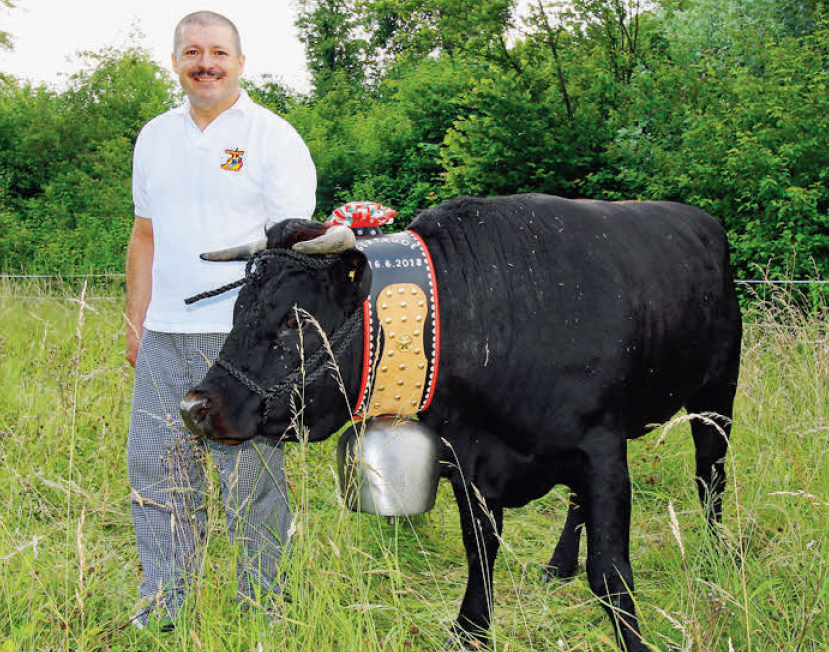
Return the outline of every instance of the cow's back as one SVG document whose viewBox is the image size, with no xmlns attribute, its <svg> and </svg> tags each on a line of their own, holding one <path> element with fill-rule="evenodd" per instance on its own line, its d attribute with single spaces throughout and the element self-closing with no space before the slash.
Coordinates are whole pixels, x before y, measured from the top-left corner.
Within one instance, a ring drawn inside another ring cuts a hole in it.
<svg viewBox="0 0 829 652">
<path fill-rule="evenodd" d="M 441 362 L 434 413 L 453 420 L 460 415 L 529 456 L 572 443 L 548 432 L 579 432 L 584 421 L 610 414 L 627 422 L 630 433 L 670 417 L 702 383 L 730 358 L 735 339 L 739 346 L 739 311 L 728 268 L 728 247 L 723 229 L 713 218 L 695 208 L 670 202 L 614 203 L 567 200 L 542 194 L 482 199 L 459 199 L 421 214 L 410 227 L 425 238 L 435 263 L 441 302 L 442 333 Z"/>
</svg>

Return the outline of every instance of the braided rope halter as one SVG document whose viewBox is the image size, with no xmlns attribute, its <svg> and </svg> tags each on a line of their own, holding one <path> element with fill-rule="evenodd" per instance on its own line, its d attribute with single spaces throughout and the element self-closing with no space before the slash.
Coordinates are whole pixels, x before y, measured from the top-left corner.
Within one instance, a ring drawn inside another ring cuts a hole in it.
<svg viewBox="0 0 829 652">
<path fill-rule="evenodd" d="M 333 362 L 346 351 L 357 336 L 363 333 L 364 306 L 361 304 L 327 340 L 323 332 L 323 341 L 319 348 L 306 359 L 300 361 L 299 365 L 280 382 L 266 388 L 252 378 L 220 354 L 214 363 L 225 370 L 242 385 L 260 397 L 265 403 L 260 425 L 266 422 L 274 401 L 285 394 L 291 392 L 298 384 L 309 385 L 333 370 Z M 185 304 L 189 305 L 205 299 L 220 295 L 249 283 L 256 284 L 260 283 L 264 277 L 264 261 L 280 258 L 297 262 L 310 271 L 316 272 L 329 270 L 338 262 L 338 258 L 322 258 L 284 249 L 266 249 L 253 255 L 247 262 L 243 278 L 213 290 L 207 291 L 185 299 Z"/>
</svg>

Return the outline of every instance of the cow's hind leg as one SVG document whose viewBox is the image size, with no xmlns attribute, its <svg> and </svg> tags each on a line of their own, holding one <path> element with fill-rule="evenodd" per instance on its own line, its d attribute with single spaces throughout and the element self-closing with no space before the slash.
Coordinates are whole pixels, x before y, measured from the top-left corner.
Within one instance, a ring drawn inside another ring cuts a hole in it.
<svg viewBox="0 0 829 652">
<path fill-rule="evenodd" d="M 583 511 L 578 501 L 578 496 L 573 492 L 562 532 L 553 554 L 549 562 L 544 568 L 544 582 L 555 580 L 569 580 L 574 576 L 577 569 L 581 532 L 584 522 Z"/>
<path fill-rule="evenodd" d="M 722 498 L 726 484 L 725 459 L 728 449 L 731 428 L 736 382 L 722 385 L 706 386 L 697 392 L 686 406 L 689 413 L 697 415 L 691 422 L 692 433 L 696 451 L 696 479 L 700 501 L 705 511 L 709 526 L 715 534 L 722 517 Z"/>
<path fill-rule="evenodd" d="M 453 627 L 453 633 L 467 649 L 477 649 L 488 643 L 493 601 L 493 571 L 495 558 L 498 551 L 503 522 L 503 507 L 495 504 L 484 504 L 478 492 L 458 479 L 453 479 L 452 484 L 460 515 L 460 519 L 468 566 L 468 582 L 458 618 Z"/>
<path fill-rule="evenodd" d="M 631 503 L 631 489 L 626 456 L 626 439 L 624 434 L 598 427 L 589 435 L 591 440 L 583 486 L 578 489 L 584 513 L 587 542 L 587 576 L 592 591 L 601 599 L 602 605 L 612 620 L 619 648 L 631 652 L 645 652 L 646 648 L 640 635 L 633 597 L 634 586 L 629 554 Z"/>
</svg>

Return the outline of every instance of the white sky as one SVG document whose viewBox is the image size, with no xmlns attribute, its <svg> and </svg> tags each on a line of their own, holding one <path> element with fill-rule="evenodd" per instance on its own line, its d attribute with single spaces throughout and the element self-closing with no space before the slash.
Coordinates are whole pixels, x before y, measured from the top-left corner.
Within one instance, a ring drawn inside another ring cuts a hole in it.
<svg viewBox="0 0 829 652">
<path fill-rule="evenodd" d="M 306 68 L 304 50 L 294 27 L 296 9 L 293 0 L 52 0 L 15 0 L 17 6 L 10 10 L 0 9 L 0 31 L 11 32 L 15 48 L 10 52 L 0 51 L 0 71 L 25 79 L 62 87 L 65 79 L 81 65 L 72 59 L 78 50 L 96 51 L 106 46 L 120 47 L 130 43 L 130 34 L 138 31 L 144 35 L 137 42 L 147 48 L 155 60 L 169 70 L 173 31 L 179 19 L 190 12 L 205 9 L 219 12 L 233 20 L 240 32 L 246 58 L 245 77 L 253 80 L 263 74 L 271 74 L 296 91 L 309 91 L 309 77 Z"/>
</svg>

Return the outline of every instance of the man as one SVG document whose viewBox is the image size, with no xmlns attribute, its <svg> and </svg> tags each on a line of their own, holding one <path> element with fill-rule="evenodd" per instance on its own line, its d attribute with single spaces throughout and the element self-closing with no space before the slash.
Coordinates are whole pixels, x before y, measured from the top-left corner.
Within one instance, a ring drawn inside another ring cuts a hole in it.
<svg viewBox="0 0 829 652">
<path fill-rule="evenodd" d="M 240 544 L 239 599 L 267 606 L 281 590 L 279 563 L 287 542 L 291 517 L 287 499 L 281 446 L 261 437 L 235 448 L 194 440 L 178 419 L 178 403 L 189 387 L 199 382 L 230 331 L 235 293 L 186 307 L 183 299 L 242 277 L 244 264 L 212 264 L 200 260 L 198 253 L 261 238 L 266 223 L 292 217 L 311 217 L 315 202 L 316 173 L 309 152 L 297 132 L 281 118 L 252 102 L 238 84 L 245 62 L 237 29 L 226 17 L 210 12 L 198 12 L 184 17 L 176 28 L 172 63 L 188 99 L 184 105 L 154 118 L 141 131 L 134 151 L 133 194 L 136 215 L 127 255 L 126 357 L 136 370 L 128 449 L 128 468 L 132 495 L 131 506 L 143 574 L 140 595 L 148 606 L 132 622 L 141 628 L 154 619 L 163 627 L 171 628 L 202 559 L 206 518 L 202 497 L 205 452 L 210 452 L 218 468 L 230 537 Z"/>
</svg>

